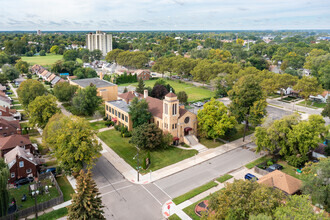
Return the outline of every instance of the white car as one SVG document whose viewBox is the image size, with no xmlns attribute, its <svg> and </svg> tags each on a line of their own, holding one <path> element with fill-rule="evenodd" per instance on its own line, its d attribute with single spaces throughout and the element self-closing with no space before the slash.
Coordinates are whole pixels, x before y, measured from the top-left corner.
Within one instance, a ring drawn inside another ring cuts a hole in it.
<svg viewBox="0 0 330 220">
<path fill-rule="evenodd" d="M 195 105 L 197 107 L 202 107 L 203 105 L 203 103 L 201 102 L 197 102 L 192 105 Z"/>
</svg>

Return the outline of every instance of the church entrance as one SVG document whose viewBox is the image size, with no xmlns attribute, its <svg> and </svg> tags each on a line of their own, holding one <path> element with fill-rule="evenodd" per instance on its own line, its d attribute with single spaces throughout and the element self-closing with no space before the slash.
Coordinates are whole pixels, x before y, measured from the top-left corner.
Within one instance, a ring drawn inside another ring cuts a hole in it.
<svg viewBox="0 0 330 220">
<path fill-rule="evenodd" d="M 186 135 L 190 135 L 190 134 L 192 130 L 192 128 L 191 127 L 188 127 L 184 128 L 184 133 L 185 137 Z"/>
</svg>

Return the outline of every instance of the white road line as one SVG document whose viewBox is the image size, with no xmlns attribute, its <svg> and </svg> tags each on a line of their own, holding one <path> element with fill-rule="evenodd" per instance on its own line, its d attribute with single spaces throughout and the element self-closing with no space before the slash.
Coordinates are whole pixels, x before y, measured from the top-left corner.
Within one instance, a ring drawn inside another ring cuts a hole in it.
<svg viewBox="0 0 330 220">
<path fill-rule="evenodd" d="M 153 194 L 142 185 L 140 186 L 145 189 L 158 203 L 162 206 L 162 204 Z"/>
<path fill-rule="evenodd" d="M 173 198 L 161 188 L 155 183 L 152 183 L 157 187 L 166 195 L 171 199 Z"/>
<path fill-rule="evenodd" d="M 100 195 L 101 196 L 103 196 L 117 191 L 127 188 L 131 187 L 134 185 L 130 185 L 128 186 L 127 186 L 114 190 L 108 192 Z"/>
<path fill-rule="evenodd" d="M 120 183 L 124 182 L 127 180 L 124 180 L 116 182 L 103 186 L 99 187 L 99 189 L 100 189 L 110 186 Z"/>
</svg>

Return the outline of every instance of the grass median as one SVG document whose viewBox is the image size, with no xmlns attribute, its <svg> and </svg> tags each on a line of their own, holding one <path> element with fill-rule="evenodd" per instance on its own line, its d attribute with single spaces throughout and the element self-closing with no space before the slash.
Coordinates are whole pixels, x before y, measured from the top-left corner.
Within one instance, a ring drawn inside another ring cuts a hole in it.
<svg viewBox="0 0 330 220">
<path fill-rule="evenodd" d="M 227 174 L 224 175 L 216 179 L 218 182 L 222 183 L 232 178 L 234 176 Z"/>
<path fill-rule="evenodd" d="M 44 214 L 40 216 L 38 216 L 38 220 L 55 220 L 62 217 L 66 216 L 68 213 L 68 211 L 66 207 L 62 208 L 61 208 L 57 210 L 55 210 L 51 212 Z M 35 220 L 35 219 L 36 218 L 32 219 Z"/>
<path fill-rule="evenodd" d="M 192 198 L 197 195 L 210 189 L 218 185 L 219 184 L 213 181 L 211 181 L 207 183 L 188 192 L 180 196 L 173 199 L 172 201 L 177 205 L 183 202 Z"/>
</svg>

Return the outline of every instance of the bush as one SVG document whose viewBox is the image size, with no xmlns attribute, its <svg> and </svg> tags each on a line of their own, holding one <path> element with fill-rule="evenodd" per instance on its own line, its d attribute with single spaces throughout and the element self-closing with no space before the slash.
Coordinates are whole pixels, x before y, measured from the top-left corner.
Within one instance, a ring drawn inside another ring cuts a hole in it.
<svg viewBox="0 0 330 220">
<path fill-rule="evenodd" d="M 308 159 L 308 157 L 306 156 L 300 156 L 293 155 L 286 157 L 286 160 L 288 164 L 297 168 L 301 167 Z"/>
<path fill-rule="evenodd" d="M 325 147 L 325 152 L 326 156 L 330 156 L 330 146 L 326 146 L 328 147 Z"/>
<path fill-rule="evenodd" d="M 115 125 L 114 128 L 115 130 L 119 131 L 120 126 L 119 125 Z"/>
<path fill-rule="evenodd" d="M 114 124 L 114 122 L 112 121 L 106 121 L 105 124 L 107 127 L 113 126 Z"/>
<path fill-rule="evenodd" d="M 270 159 L 268 162 L 267 160 L 267 166 L 269 166 L 273 165 L 273 163 Z"/>
<path fill-rule="evenodd" d="M 108 117 L 106 115 L 104 118 L 103 116 L 103 121 L 107 121 L 108 119 Z"/>
</svg>

